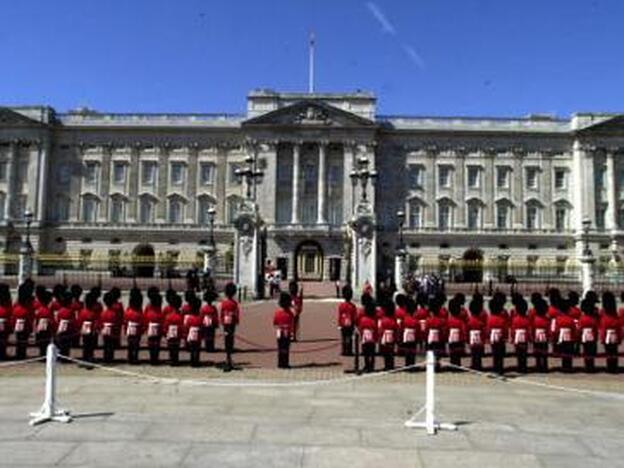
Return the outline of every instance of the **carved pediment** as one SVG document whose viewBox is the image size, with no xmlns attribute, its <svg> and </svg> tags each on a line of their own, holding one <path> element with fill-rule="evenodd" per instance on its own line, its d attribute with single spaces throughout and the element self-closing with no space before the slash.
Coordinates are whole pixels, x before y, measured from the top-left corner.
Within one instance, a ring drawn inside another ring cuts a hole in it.
<svg viewBox="0 0 624 468">
<path fill-rule="evenodd" d="M 9 127 L 38 127 L 42 125 L 40 123 L 25 116 L 8 108 L 4 107 L 0 107 L 0 128 Z"/>
<path fill-rule="evenodd" d="M 322 102 L 314 101 L 302 101 L 297 103 L 265 114 L 248 120 L 243 123 L 244 126 L 287 126 L 321 128 L 340 127 L 371 127 L 376 124 L 372 121 Z"/>
<path fill-rule="evenodd" d="M 624 114 L 616 114 L 618 115 L 607 116 L 589 124 L 579 130 L 580 133 L 591 134 L 611 134 L 624 135 Z"/>
</svg>

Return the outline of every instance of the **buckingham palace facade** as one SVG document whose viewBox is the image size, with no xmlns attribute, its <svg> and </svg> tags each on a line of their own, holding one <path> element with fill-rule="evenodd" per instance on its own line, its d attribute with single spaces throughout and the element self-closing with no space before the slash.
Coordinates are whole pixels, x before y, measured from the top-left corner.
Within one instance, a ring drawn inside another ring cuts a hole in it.
<svg viewBox="0 0 624 468">
<path fill-rule="evenodd" d="M 44 106 L 0 107 L 0 244 L 4 253 L 3 272 L 10 274 L 25 231 L 23 212 L 32 210 L 31 240 L 39 257 L 38 272 L 51 274 L 59 268 L 117 268 L 127 264 L 139 274 L 153 275 L 165 264 L 183 268 L 199 260 L 213 230 L 221 270 L 230 268 L 234 238 L 233 221 L 247 190 L 235 171 L 251 156 L 264 175 L 252 191 L 263 223 L 264 255 L 289 278 L 304 280 L 344 280 L 349 256 L 348 226 L 363 190 L 350 175 L 359 161 L 367 161 L 378 177 L 365 189 L 376 216 L 378 276 L 390 277 L 399 237 L 397 212 L 404 212 L 403 237 L 411 272 L 435 269 L 458 280 L 481 281 L 484 275 L 538 277 L 541 268 L 550 267 L 558 277 L 575 277 L 584 219 L 591 220 L 589 238 L 600 269 L 618 265 L 624 237 L 624 115 L 579 112 L 567 120 L 541 114 L 518 118 L 378 116 L 375 96 L 369 93 L 281 93 L 261 89 L 248 94 L 246 114 L 113 114 L 83 108 L 63 114 Z M 140 267 L 132 266 L 132 258 L 141 258 Z"/>
</svg>

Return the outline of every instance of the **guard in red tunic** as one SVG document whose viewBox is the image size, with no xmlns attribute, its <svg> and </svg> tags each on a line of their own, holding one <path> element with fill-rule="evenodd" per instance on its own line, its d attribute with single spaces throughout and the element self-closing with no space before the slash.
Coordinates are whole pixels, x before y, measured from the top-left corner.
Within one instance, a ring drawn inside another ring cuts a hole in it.
<svg viewBox="0 0 624 468">
<path fill-rule="evenodd" d="M 195 300 L 197 298 L 195 290 L 187 290 L 184 294 L 184 302 L 181 307 L 180 312 L 183 317 L 183 323 L 185 327 L 188 325 L 188 318 L 192 311 L 192 304 Z"/>
<path fill-rule="evenodd" d="M 54 319 L 57 320 L 57 315 L 58 311 L 61 307 L 62 300 L 63 296 L 67 289 L 64 285 L 60 284 L 56 284 L 52 290 L 52 294 L 53 298 L 49 306 L 54 316 Z"/>
<path fill-rule="evenodd" d="M 548 303 L 539 295 L 533 297 L 532 301 L 534 313 L 531 322 L 533 349 L 538 372 L 548 372 L 548 344 L 550 340 L 550 319 L 548 316 Z"/>
<path fill-rule="evenodd" d="M 56 340 L 59 351 L 60 354 L 69 357 L 74 336 L 78 335 L 78 331 L 76 328 L 76 317 L 74 312 L 71 307 L 73 297 L 70 291 L 65 291 L 60 299 L 60 307 L 57 313 L 57 321 Z"/>
<path fill-rule="evenodd" d="M 477 370 L 482 370 L 482 359 L 484 352 L 486 337 L 485 333 L 487 317 L 483 309 L 483 297 L 475 295 L 469 304 L 469 315 L 467 323 L 467 335 L 471 356 L 471 368 Z"/>
<path fill-rule="evenodd" d="M 157 288 L 149 288 L 148 293 L 149 302 L 145 307 L 143 312 L 150 356 L 150 365 L 159 365 L 159 358 L 163 333 L 162 296 Z"/>
<path fill-rule="evenodd" d="M 528 304 L 520 294 L 514 296 L 514 309 L 513 318 L 511 319 L 510 338 L 514 346 L 517 359 L 517 364 L 518 372 L 524 373 L 528 372 L 527 363 L 528 347 L 531 333 L 530 322 L 527 315 L 528 309 Z"/>
<path fill-rule="evenodd" d="M 560 297 L 555 305 L 559 311 L 555 321 L 555 333 L 554 337 L 558 346 L 558 350 L 562 359 L 562 370 L 565 372 L 572 372 L 573 357 L 575 349 L 576 337 L 577 333 L 576 324 L 569 312 L 570 310 L 568 300 Z"/>
<path fill-rule="evenodd" d="M 294 316 L 294 324 L 292 340 L 296 342 L 298 339 L 300 324 L 300 317 L 303 311 L 303 288 L 299 288 L 297 281 L 291 281 L 289 284 L 289 292 L 291 299 Z"/>
<path fill-rule="evenodd" d="M 607 371 L 610 373 L 617 373 L 619 369 L 618 358 L 618 348 L 622 339 L 622 325 L 617 314 L 615 299 L 611 293 L 604 293 L 602 301 L 603 308 L 600 320 L 600 339 L 604 346 L 607 357 Z"/>
<path fill-rule="evenodd" d="M 377 339 L 377 328 L 376 305 L 370 294 L 362 294 L 363 313 L 358 318 L 357 326 L 360 336 L 361 348 L 364 359 L 364 372 L 373 372 L 375 367 L 375 355 Z"/>
<path fill-rule="evenodd" d="M 200 363 L 200 355 L 202 339 L 202 320 L 200 316 L 201 301 L 195 296 L 189 299 L 189 305 L 190 307 L 185 326 L 186 346 L 190 354 L 190 358 L 191 366 L 195 367 L 199 367 Z"/>
<path fill-rule="evenodd" d="M 427 319 L 429 318 L 428 301 L 428 296 L 424 293 L 421 292 L 417 294 L 416 300 L 417 308 L 414 317 L 418 324 L 419 332 L 417 336 L 418 342 L 417 346 L 423 350 L 425 349 L 427 334 L 426 336 L 427 328 Z"/>
<path fill-rule="evenodd" d="M 413 366 L 415 363 L 417 348 L 417 344 L 420 340 L 420 332 L 418 322 L 415 317 L 416 307 L 416 303 L 412 298 L 408 296 L 405 303 L 405 316 L 403 320 L 401 332 L 402 334 L 402 345 L 405 358 L 405 367 Z"/>
<path fill-rule="evenodd" d="M 170 294 L 168 297 L 168 308 L 169 312 L 165 315 L 164 322 L 164 330 L 167 342 L 169 352 L 169 356 L 171 365 L 177 365 L 179 362 L 179 354 L 181 338 L 183 335 L 183 318 L 179 311 L 182 304 L 182 301 L 179 295 L 175 294 Z"/>
<path fill-rule="evenodd" d="M 82 337 L 83 359 L 88 362 L 92 362 L 94 357 L 94 351 L 97 346 L 98 337 L 97 332 L 97 324 L 99 319 L 97 309 L 97 298 L 93 293 L 89 292 L 85 297 L 84 307 L 78 314 L 77 322 L 81 337 Z"/>
<path fill-rule="evenodd" d="M 232 283 L 228 283 L 225 288 L 225 294 L 226 298 L 220 302 L 221 322 L 223 325 L 225 337 L 224 342 L 225 340 L 226 361 L 224 371 L 230 371 L 233 369 L 232 356 L 234 349 L 236 327 L 239 323 L 240 317 L 240 307 L 238 303 L 234 298 L 236 294 L 237 290 L 236 286 Z"/>
<path fill-rule="evenodd" d="M 121 346 L 122 326 L 123 328 L 124 316 L 125 312 L 123 304 L 121 301 L 121 291 L 118 287 L 114 287 L 109 291 L 113 301 L 112 309 L 116 312 L 117 318 L 116 323 L 118 328 L 115 335 L 117 339 L 115 346 L 116 348 L 120 348 Z"/>
<path fill-rule="evenodd" d="M 0 286 L 0 360 L 5 360 L 7 357 L 6 349 L 9 336 L 13 333 L 12 312 L 12 300 L 9 286 L 3 282 Z"/>
<path fill-rule="evenodd" d="M 337 314 L 337 320 L 338 326 L 341 332 L 342 344 L 342 356 L 349 356 L 353 355 L 353 336 L 357 315 L 357 309 L 355 305 L 352 301 L 353 291 L 350 285 L 345 285 L 342 289 L 343 302 L 339 304 Z"/>
<path fill-rule="evenodd" d="M 40 352 L 40 356 L 45 356 L 48 344 L 53 340 L 56 328 L 56 324 L 54 319 L 54 315 L 50 309 L 49 305 L 51 301 L 52 297 L 51 293 L 44 289 L 43 291 L 39 291 L 37 300 L 38 306 L 35 311 L 35 321 L 34 325 L 35 335 L 35 340 Z"/>
<path fill-rule="evenodd" d="M 450 361 L 452 365 L 461 366 L 461 359 L 465 353 L 466 333 L 466 324 L 461 312 L 462 306 L 461 301 L 456 296 L 449 303 L 449 316 L 447 322 L 447 338 L 449 349 Z"/>
<path fill-rule="evenodd" d="M 205 302 L 200 310 L 200 314 L 202 322 L 202 332 L 204 339 L 205 350 L 208 352 L 215 352 L 215 333 L 219 326 L 219 318 L 217 309 L 212 303 L 218 298 L 218 294 L 212 289 L 210 289 L 205 292 L 203 297 Z"/>
<path fill-rule="evenodd" d="M 487 333 L 492 352 L 493 362 L 493 371 L 502 375 L 504 372 L 504 360 L 506 352 L 506 344 L 508 332 L 508 326 L 506 318 L 503 314 L 503 303 L 501 297 L 495 295 L 490 301 L 490 313 L 487 324 Z"/>
<path fill-rule="evenodd" d="M 80 285 L 75 284 L 70 287 L 70 291 L 72 295 L 72 301 L 70 305 L 71 310 L 73 311 L 75 320 L 77 320 L 79 313 L 83 309 L 84 305 L 83 301 L 81 300 L 83 289 Z M 72 340 L 72 347 L 80 347 L 80 335 L 79 331 L 73 335 Z"/>
<path fill-rule="evenodd" d="M 140 290 L 137 287 L 130 290 L 128 306 L 124 314 L 124 325 L 127 344 L 128 362 L 131 364 L 139 364 L 139 354 L 141 338 L 143 333 L 144 318 L 142 313 L 143 297 Z"/>
<path fill-rule="evenodd" d="M 578 329 L 584 357 L 585 365 L 586 372 L 595 372 L 595 357 L 597 353 L 597 349 L 599 334 L 599 318 L 598 311 L 592 301 L 584 299 L 581 302 L 581 308 L 582 314 L 578 322 Z"/>
<path fill-rule="evenodd" d="M 426 322 L 426 328 L 425 332 L 426 338 L 426 346 L 428 350 L 432 350 L 436 355 L 436 359 L 439 359 L 440 355 L 445 354 L 446 348 L 446 320 L 443 316 L 442 308 L 443 298 L 441 295 L 437 295 L 429 300 L 429 310 L 430 314 Z"/>
<path fill-rule="evenodd" d="M 34 316 L 32 291 L 31 283 L 24 282 L 18 289 L 18 298 L 12 309 L 13 325 L 16 341 L 16 359 L 25 359 L 27 354 L 28 341 L 33 329 Z"/>
<path fill-rule="evenodd" d="M 384 361 L 384 370 L 390 370 L 394 369 L 394 357 L 398 331 L 399 329 L 395 316 L 395 303 L 389 298 L 385 298 L 382 307 L 385 315 L 379 320 L 378 334 L 379 332 L 379 347 L 380 353 L 383 357 Z"/>
<path fill-rule="evenodd" d="M 288 293 L 282 292 L 278 301 L 279 308 L 275 311 L 273 319 L 273 325 L 276 333 L 277 347 L 277 352 L 278 368 L 289 368 L 289 355 L 291 339 L 294 325 L 294 314 L 291 308 L 291 298 Z"/>
<path fill-rule="evenodd" d="M 103 297 L 105 308 L 100 316 L 99 327 L 102 336 L 103 344 L 103 359 L 105 363 L 109 363 L 113 362 L 115 350 L 119 341 L 119 335 L 121 328 L 122 321 L 119 317 L 116 306 L 118 303 L 113 293 L 111 292 L 106 292 Z"/>
</svg>

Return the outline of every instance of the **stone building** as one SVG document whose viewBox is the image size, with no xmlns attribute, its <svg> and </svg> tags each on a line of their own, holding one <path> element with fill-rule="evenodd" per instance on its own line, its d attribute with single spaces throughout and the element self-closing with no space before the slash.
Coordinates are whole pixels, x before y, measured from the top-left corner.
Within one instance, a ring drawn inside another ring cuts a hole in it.
<svg viewBox="0 0 624 468">
<path fill-rule="evenodd" d="M 539 114 L 521 118 L 423 117 L 377 115 L 375 95 L 364 92 L 344 94 L 280 93 L 261 89 L 248 95 L 245 115 L 207 114 L 114 114 L 82 109 L 61 114 L 46 106 L 0 107 L 0 236 L 5 274 L 15 273 L 16 255 L 25 229 L 23 214 L 27 208 L 33 212 L 32 237 L 41 274 L 67 269 L 98 269 L 116 272 L 125 267 L 140 275 L 185 269 L 200 261 L 210 236 L 210 208 L 215 209 L 214 234 L 218 252 L 218 269 L 224 274 L 231 270 L 234 236 L 233 219 L 246 192 L 236 173 L 250 155 L 265 175 L 252 192 L 264 224 L 263 233 L 265 257 L 289 276 L 305 280 L 345 279 L 349 265 L 348 224 L 362 192 L 350 176 L 356 162 L 366 162 L 378 177 L 365 189 L 376 211 L 378 276 L 391 276 L 394 253 L 399 241 L 397 211 L 405 212 L 404 239 L 412 272 L 437 270 L 455 280 L 480 281 L 485 277 L 539 277 L 546 271 L 560 278 L 575 278 L 583 219 L 591 219 L 590 239 L 601 269 L 616 267 L 624 232 L 624 167 L 620 153 L 624 146 L 624 117 L 613 114 L 575 114 L 568 120 Z"/>
</svg>

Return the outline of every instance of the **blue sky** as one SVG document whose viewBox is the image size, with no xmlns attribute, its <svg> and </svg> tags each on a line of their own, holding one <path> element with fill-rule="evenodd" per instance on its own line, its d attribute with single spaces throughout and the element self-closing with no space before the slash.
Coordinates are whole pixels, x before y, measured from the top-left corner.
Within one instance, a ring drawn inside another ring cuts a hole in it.
<svg viewBox="0 0 624 468">
<path fill-rule="evenodd" d="M 316 36 L 316 86 L 318 91 L 370 90 L 378 96 L 380 113 L 430 115 L 485 115 L 500 116 L 544 112 L 565 116 L 576 111 L 624 111 L 624 1 L 620 0 L 281 0 L 277 1 L 201 0 L 5 0 L 1 6 L 0 53 L 0 104 L 49 104 L 61 111 L 85 105 L 104 111 L 131 112 L 244 112 L 247 91 L 261 86 L 286 91 L 306 91 L 308 33 L 314 29 Z"/>
</svg>

